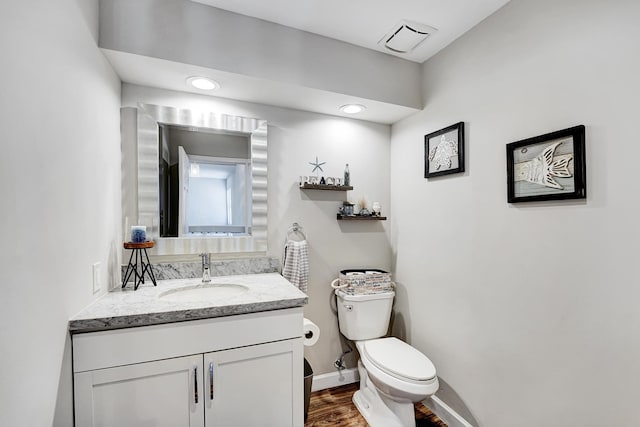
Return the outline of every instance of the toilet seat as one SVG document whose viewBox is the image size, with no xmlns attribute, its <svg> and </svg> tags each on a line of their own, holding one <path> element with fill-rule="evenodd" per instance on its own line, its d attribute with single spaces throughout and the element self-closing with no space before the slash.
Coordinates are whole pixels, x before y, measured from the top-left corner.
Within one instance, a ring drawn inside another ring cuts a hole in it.
<svg viewBox="0 0 640 427">
<path fill-rule="evenodd" d="M 434 365 L 423 353 L 406 343 L 394 337 L 389 337 L 365 341 L 362 343 L 361 356 L 380 370 L 389 375 L 398 379 L 417 383 L 426 382 L 431 382 L 436 376 L 436 370 Z"/>
<path fill-rule="evenodd" d="M 435 393 L 439 387 L 439 382 L 433 364 L 426 356 L 402 341 L 394 338 L 384 338 L 355 342 L 360 354 L 360 362 L 363 366 L 363 371 L 375 386 L 379 393 L 392 400 L 408 402 L 417 402 Z M 404 350 L 410 354 L 409 361 L 404 361 L 400 355 Z M 416 378 L 433 376 L 426 380 L 416 380 L 408 377 Z M 375 343 L 382 340 L 383 344 Z M 406 366 L 401 368 L 401 364 Z"/>
</svg>

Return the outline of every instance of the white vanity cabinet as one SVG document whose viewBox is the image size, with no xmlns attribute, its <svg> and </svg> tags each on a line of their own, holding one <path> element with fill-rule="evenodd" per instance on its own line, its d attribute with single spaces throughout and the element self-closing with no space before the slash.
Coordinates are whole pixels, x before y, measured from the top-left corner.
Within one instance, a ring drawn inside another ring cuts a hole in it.
<svg viewBox="0 0 640 427">
<path fill-rule="evenodd" d="M 292 365 L 301 366 L 299 358 L 295 358 L 295 352 L 292 341 L 289 340 L 218 352 L 205 354 L 205 415 L 206 427 L 237 426 L 303 426 L 302 417 L 297 424 L 293 422 L 299 408 L 303 408 L 303 392 L 302 385 L 293 387 L 295 376 Z"/>
<path fill-rule="evenodd" d="M 74 375 L 76 426 L 122 427 L 127 426 L 168 426 L 201 427 L 205 424 L 202 398 L 203 382 L 197 380 L 202 371 L 202 355 L 197 355 L 82 372 Z M 198 396 L 194 395 L 197 389 Z"/>
<path fill-rule="evenodd" d="M 77 334 L 73 336 L 74 392 L 76 427 L 165 427 L 253 427 L 303 427 L 303 377 L 302 308 L 291 308 L 272 311 L 160 325 Z"/>
</svg>

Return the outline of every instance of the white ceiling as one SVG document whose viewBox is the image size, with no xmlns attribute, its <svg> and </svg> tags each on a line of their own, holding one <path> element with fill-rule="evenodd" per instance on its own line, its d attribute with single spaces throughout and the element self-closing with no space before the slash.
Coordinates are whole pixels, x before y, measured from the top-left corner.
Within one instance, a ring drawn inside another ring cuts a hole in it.
<svg viewBox="0 0 640 427">
<path fill-rule="evenodd" d="M 321 0 L 191 0 L 207 5 L 335 39 L 421 63 L 435 54 L 510 0 Z M 392 124 L 415 113 L 418 109 L 391 103 L 356 97 L 334 92 L 268 80 L 118 51 L 102 49 L 123 82 L 207 95 L 370 121 L 387 124 Z M 394 25 L 405 19 L 435 27 L 438 31 L 432 35 L 410 55 L 394 54 L 379 46 L 378 42 Z M 222 88 L 213 92 L 205 92 L 186 86 L 185 78 L 194 75 L 206 76 L 218 80 Z M 367 108 L 363 113 L 348 115 L 339 111 L 337 107 L 349 103 L 365 104 Z"/>
<path fill-rule="evenodd" d="M 422 63 L 508 2 L 510 0 L 394 0 L 390 1 L 372 0 L 191 0 L 222 9 L 339 40 L 363 47 L 383 52 L 416 62 Z M 388 50 L 378 45 L 378 41 L 402 20 L 409 20 L 433 27 L 439 30 L 409 54 L 399 54 Z"/>
</svg>

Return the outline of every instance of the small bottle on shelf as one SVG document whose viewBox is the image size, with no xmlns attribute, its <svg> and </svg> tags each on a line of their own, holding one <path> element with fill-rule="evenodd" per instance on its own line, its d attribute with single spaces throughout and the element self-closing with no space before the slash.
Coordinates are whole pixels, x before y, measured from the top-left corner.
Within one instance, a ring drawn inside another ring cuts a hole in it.
<svg viewBox="0 0 640 427">
<path fill-rule="evenodd" d="M 347 163 L 345 167 L 344 174 L 344 185 L 346 186 L 350 186 L 350 177 L 349 164 Z"/>
</svg>

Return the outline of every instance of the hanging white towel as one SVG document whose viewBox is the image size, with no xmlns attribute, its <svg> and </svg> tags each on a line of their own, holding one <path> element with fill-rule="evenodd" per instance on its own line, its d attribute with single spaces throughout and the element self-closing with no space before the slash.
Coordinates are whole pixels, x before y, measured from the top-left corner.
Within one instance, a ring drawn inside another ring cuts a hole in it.
<svg viewBox="0 0 640 427">
<path fill-rule="evenodd" d="M 309 270 L 308 259 L 308 245 L 306 240 L 298 241 L 288 240 L 285 246 L 284 257 L 283 276 L 302 291 L 307 293 L 308 274 Z"/>
</svg>

